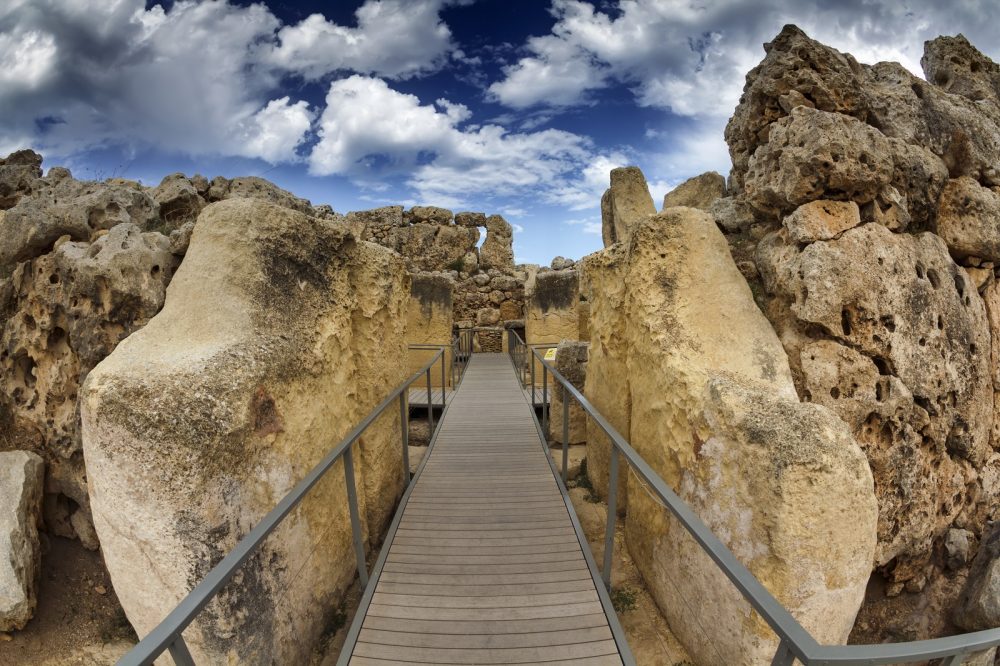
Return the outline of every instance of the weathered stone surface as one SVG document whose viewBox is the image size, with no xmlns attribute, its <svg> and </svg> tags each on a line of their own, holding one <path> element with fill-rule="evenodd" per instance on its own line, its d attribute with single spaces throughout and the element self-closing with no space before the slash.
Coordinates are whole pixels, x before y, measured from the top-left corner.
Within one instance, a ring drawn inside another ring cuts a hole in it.
<svg viewBox="0 0 1000 666">
<path fill-rule="evenodd" d="M 626 367 L 628 349 L 625 336 L 628 260 L 628 248 L 623 244 L 613 244 L 604 250 L 584 257 L 579 263 L 581 292 L 590 304 L 589 317 L 589 334 L 590 346 L 584 393 L 588 400 L 610 424 L 626 437 L 630 431 L 631 417 L 631 397 L 629 376 Z M 609 494 L 610 464 L 610 440 L 597 424 L 588 418 L 587 429 L 587 474 L 596 496 L 606 500 Z M 623 513 L 627 507 L 627 470 L 620 466 L 618 482 L 617 505 Z"/>
<path fill-rule="evenodd" d="M 409 345 L 440 345 L 445 347 L 445 367 L 450 369 L 452 362 L 451 344 L 453 327 L 453 303 L 454 281 L 441 274 L 412 274 L 411 279 L 411 287 L 406 326 L 406 340 Z M 433 357 L 436 351 L 428 350 L 409 350 L 408 356 L 409 362 L 408 376 L 420 369 Z M 440 365 L 436 364 L 431 373 L 431 385 L 439 388 L 442 383 Z M 445 385 L 450 386 L 451 378 L 447 371 L 444 378 Z M 424 387 L 425 383 L 421 382 L 417 386 Z"/>
<path fill-rule="evenodd" d="M 676 206 L 684 206 L 708 210 L 716 200 L 726 196 L 726 182 L 723 176 L 715 172 L 707 172 L 698 176 L 688 179 L 666 194 L 663 203 L 663 209 Z"/>
<path fill-rule="evenodd" d="M 748 201 L 758 210 L 774 213 L 789 212 L 801 204 L 817 199 L 853 200 L 860 204 L 870 201 L 891 181 L 893 168 L 888 140 L 877 130 L 851 117 L 800 106 L 792 109 L 791 114 L 770 126 L 768 142 L 760 146 L 750 158 L 745 178 L 745 190 Z"/>
<path fill-rule="evenodd" d="M 887 136 L 899 138 L 907 143 L 922 146 L 941 158 L 953 178 L 969 176 L 988 186 L 1000 185 L 1000 172 L 996 166 L 1000 148 L 1000 105 L 974 102 L 962 96 L 950 94 L 912 74 L 898 63 L 879 63 L 867 69 L 866 87 L 872 92 L 867 121 Z"/>
<path fill-rule="evenodd" d="M 953 256 L 960 259 L 971 256 L 995 262 L 1000 261 L 1000 192 L 983 187 L 970 177 L 963 177 L 948 181 L 940 197 L 936 228 L 936 233 L 943 238 Z"/>
<path fill-rule="evenodd" d="M 955 623 L 968 631 L 973 631 L 1000 627 L 1000 523 L 993 523 L 984 529 L 980 545 L 955 612 Z"/>
<path fill-rule="evenodd" d="M 928 230 L 933 228 L 935 224 L 939 197 L 948 179 L 948 169 L 942 160 L 928 149 L 893 138 L 889 139 L 893 162 L 893 172 L 892 185 L 905 200 L 908 213 L 916 230 Z"/>
<path fill-rule="evenodd" d="M 970 531 L 962 529 L 949 529 L 946 534 L 944 544 L 947 567 L 952 570 L 958 570 L 964 567 L 968 563 L 970 554 L 971 543 L 974 536 Z"/>
<path fill-rule="evenodd" d="M 60 237 L 67 236 L 76 241 L 92 241 L 103 232 L 121 223 L 130 222 L 145 230 L 157 229 L 160 224 L 158 205 L 148 193 L 122 184 L 108 184 L 62 178 L 54 179 L 47 177 L 35 182 L 32 196 L 21 200 L 18 205 L 6 211 L 4 222 L 4 232 L 0 237 L 0 276 L 10 273 L 16 264 L 49 252 Z"/>
<path fill-rule="evenodd" d="M 296 196 L 291 193 L 260 177 L 252 176 L 250 177 L 238 177 L 228 181 L 228 186 L 223 196 L 218 198 L 228 199 L 239 198 L 247 198 L 265 201 L 309 215 L 313 214 L 312 204 L 307 200 Z"/>
<path fill-rule="evenodd" d="M 164 309 L 91 372 L 81 392 L 83 436 L 93 513 L 106 564 L 129 620 L 141 635 L 146 634 L 331 447 L 403 378 L 406 349 L 403 330 L 410 285 L 401 258 L 381 247 L 356 241 L 341 225 L 311 218 L 288 208 L 253 199 L 235 199 L 208 206 L 199 217 L 186 258 L 169 287 Z M 243 568 L 241 574 L 184 633 L 198 663 L 258 662 L 303 663 L 325 626 L 316 608 L 336 607 L 355 573 L 343 470 L 339 462 Z M 402 486 L 399 419 L 390 413 L 362 436 L 354 450 L 364 534 L 374 541 L 387 522 Z"/>
<path fill-rule="evenodd" d="M 757 261 L 767 292 L 773 295 L 766 308 L 800 379 L 802 397 L 830 407 L 851 425 L 871 464 L 880 511 L 876 565 L 889 566 L 892 579 L 902 583 L 921 574 L 935 539 L 961 515 L 970 524 L 982 523 L 985 497 L 976 480 L 978 467 L 991 456 L 990 425 L 994 418 L 989 356 L 990 337 L 983 302 L 962 271 L 951 259 L 942 240 L 931 234 L 899 235 L 871 223 L 846 231 L 836 240 L 813 243 L 800 250 L 785 239 L 785 231 L 774 233 L 759 244 Z"/>
<path fill-rule="evenodd" d="M 79 387 L 89 371 L 125 337 L 142 326 L 162 307 L 166 288 L 178 260 L 169 250 L 169 239 L 157 233 L 143 233 L 134 224 L 120 224 L 93 242 L 60 242 L 54 251 L 18 265 L 12 274 L 10 295 L 0 303 L 0 411 L 9 414 L 11 432 L 32 433 L 38 450 L 48 464 L 47 492 L 62 506 L 71 500 L 83 513 L 76 521 L 89 521 L 89 505 L 78 421 L 77 402 Z M 63 536 L 74 537 L 74 526 L 45 511 L 50 528 L 61 525 Z"/>
<path fill-rule="evenodd" d="M 612 169 L 610 176 L 610 187 L 604 194 L 601 201 L 602 223 L 602 235 L 605 247 L 617 242 L 629 242 L 630 228 L 647 216 L 657 213 L 644 176 L 638 167 L 631 166 Z"/>
<path fill-rule="evenodd" d="M 569 397 L 568 444 L 581 444 L 587 441 L 587 416 L 577 401 L 571 398 L 563 388 L 561 383 L 555 382 L 553 390 L 549 415 L 549 439 L 563 444 L 563 401 Z M 565 340 L 558 345 L 555 363 L 556 370 L 566 378 L 574 387 L 582 392 L 585 387 L 589 342 Z"/>
<path fill-rule="evenodd" d="M 502 217 L 498 215 L 492 215 L 484 222 L 487 232 L 486 238 L 479 250 L 480 266 L 484 269 L 495 269 L 508 274 L 512 273 L 514 268 L 512 243 L 513 239 L 513 230 L 510 224 Z"/>
<path fill-rule="evenodd" d="M 554 270 L 563 270 L 571 268 L 575 265 L 576 261 L 560 256 L 555 256 L 549 266 Z"/>
<path fill-rule="evenodd" d="M 764 45 L 766 55 L 763 61 L 748 73 L 740 103 L 724 131 L 734 165 L 731 176 L 737 189 L 742 189 L 750 159 L 760 145 L 768 143 L 772 123 L 786 116 L 799 106 L 863 117 L 869 104 L 862 67 L 850 54 L 844 54 L 811 39 L 796 26 L 786 25 L 772 41 Z"/>
<path fill-rule="evenodd" d="M 455 223 L 460 226 L 469 227 L 485 227 L 486 221 L 486 214 L 479 212 L 461 212 L 456 214 L 455 215 Z"/>
<path fill-rule="evenodd" d="M 43 490 L 44 463 L 38 455 L 26 451 L 0 452 L 0 630 L 5 632 L 22 629 L 32 617 L 37 603 L 36 597 L 41 556 L 38 531 L 41 520 L 41 502 Z"/>
<path fill-rule="evenodd" d="M 818 200 L 800 206 L 792 213 L 784 218 L 783 223 L 790 236 L 795 242 L 804 243 L 834 238 L 844 231 L 859 225 L 861 221 L 858 205 L 852 201 L 840 201 Z"/>
<path fill-rule="evenodd" d="M 782 346 L 759 309 L 729 253 L 726 240 L 708 214 L 689 208 L 671 208 L 635 227 L 627 255 L 614 258 L 624 271 L 624 325 L 618 329 L 625 340 L 625 365 L 616 371 L 627 375 L 631 406 L 628 436 L 633 446 L 816 638 L 825 644 L 846 640 L 867 584 L 875 541 L 877 512 L 868 463 L 843 422 L 826 408 L 799 403 Z M 704 553 L 639 482 L 629 476 L 626 528 L 629 550 L 671 626 L 696 663 L 756 664 L 770 659 L 778 642 L 761 621 L 750 619 L 749 607 Z M 603 304 L 604 294 L 591 283 L 589 295 L 595 320 L 621 305 Z M 608 390 L 590 382 L 594 359 L 588 367 L 587 392 Z M 702 600 L 696 607 L 680 600 L 696 597 Z M 714 626 L 713 636 L 706 639 L 703 626 Z"/>
<path fill-rule="evenodd" d="M 476 227 L 469 228 L 452 225 L 443 225 L 422 223 L 390 229 L 389 241 L 386 245 L 395 249 L 406 258 L 411 269 L 417 271 L 438 271 L 455 266 L 461 263 L 469 252 L 474 250 L 479 237 L 479 231 Z"/>
<path fill-rule="evenodd" d="M 160 216 L 168 229 L 176 229 L 191 221 L 195 220 L 205 204 L 194 185 L 181 173 L 175 173 L 165 177 L 157 187 L 152 191 L 152 195 L 160 208 Z"/>
<path fill-rule="evenodd" d="M 537 275 L 533 291 L 527 295 L 525 326 L 526 340 L 527 344 L 546 343 L 558 344 L 563 340 L 578 340 L 579 324 L 577 305 L 579 298 L 579 273 L 573 270 L 542 272 Z"/>
<path fill-rule="evenodd" d="M 36 179 L 42 177 L 42 156 L 30 150 L 21 150 L 10 154 L 5 158 L 0 158 L 0 211 L 10 208 L 16 205 L 23 196 L 30 193 Z"/>
<path fill-rule="evenodd" d="M 432 206 L 413 206 L 409 212 L 411 223 L 427 223 L 445 225 L 450 224 L 453 217 L 452 211 L 443 208 Z"/>
<path fill-rule="evenodd" d="M 735 197 L 723 197 L 714 200 L 709 207 L 708 210 L 722 230 L 726 233 L 739 233 L 748 229 L 754 222 L 753 210 L 743 199 Z"/>
<path fill-rule="evenodd" d="M 943 36 L 925 42 L 923 55 L 920 62 L 927 80 L 945 91 L 965 97 L 973 101 L 990 100 L 997 102 L 1000 98 L 1000 66 L 981 53 L 962 34 L 954 36 Z"/>
</svg>

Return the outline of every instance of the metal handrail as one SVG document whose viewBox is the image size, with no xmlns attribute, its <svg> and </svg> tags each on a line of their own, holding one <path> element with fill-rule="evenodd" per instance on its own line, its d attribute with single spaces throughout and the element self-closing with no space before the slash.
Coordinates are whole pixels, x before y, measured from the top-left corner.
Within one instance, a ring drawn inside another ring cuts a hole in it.
<svg viewBox="0 0 1000 666">
<path fill-rule="evenodd" d="M 602 575 L 605 585 L 610 589 L 613 541 L 617 517 L 618 455 L 622 455 L 637 475 L 646 483 L 741 593 L 744 598 L 765 620 L 779 638 L 779 646 L 771 663 L 775 666 L 791 666 L 796 658 L 805 666 L 861 665 L 905 663 L 941 658 L 941 666 L 955 666 L 962 663 L 965 656 L 1000 645 L 1000 627 L 955 636 L 893 644 L 855 645 L 821 645 L 755 577 L 715 535 L 710 529 L 578 390 L 534 349 L 530 350 L 543 366 L 543 383 L 549 373 L 607 435 L 612 444 L 610 458 L 608 506 Z M 515 364 L 523 360 L 529 348 L 515 331 L 509 330 L 509 352 Z M 568 431 L 568 398 L 563 399 L 563 479 L 567 476 Z M 542 402 L 543 422 L 547 422 L 548 406 Z"/>
<path fill-rule="evenodd" d="M 409 386 L 426 374 L 428 389 L 428 411 L 431 412 L 430 384 L 431 368 L 441 359 L 443 377 L 446 345 L 438 345 L 436 354 L 424 366 L 395 388 L 356 426 L 300 481 L 250 531 L 160 623 L 131 650 L 117 662 L 117 666 L 147 666 L 167 650 L 178 666 L 194 666 L 195 662 L 181 634 L 202 610 L 257 549 L 264 540 L 301 501 L 311 489 L 339 459 L 343 458 L 357 570 L 362 590 L 368 586 L 368 574 L 361 535 L 360 520 L 354 474 L 352 446 L 364 432 L 389 406 L 398 401 L 401 419 L 403 470 L 406 487 L 410 482 L 408 447 L 408 417 L 407 394 Z M 431 420 L 431 435 L 435 429 Z"/>
</svg>

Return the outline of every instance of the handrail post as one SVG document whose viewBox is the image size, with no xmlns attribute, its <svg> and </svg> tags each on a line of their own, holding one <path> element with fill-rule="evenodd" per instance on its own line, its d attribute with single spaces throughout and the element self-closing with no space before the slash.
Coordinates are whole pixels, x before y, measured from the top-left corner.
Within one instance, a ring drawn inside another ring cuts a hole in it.
<svg viewBox="0 0 1000 666">
<path fill-rule="evenodd" d="M 176 666 L 195 666 L 195 662 L 181 634 L 177 634 L 173 642 L 169 645 L 168 650 Z"/>
<path fill-rule="evenodd" d="M 549 437 L 548 428 L 548 395 L 547 388 L 548 376 L 547 365 L 543 360 L 542 365 L 542 379 L 543 383 L 542 392 L 542 429 L 547 439 Z"/>
<path fill-rule="evenodd" d="M 535 392 L 535 370 L 534 355 L 529 347 L 528 351 L 530 358 L 530 370 L 531 392 L 531 404 L 534 409 L 536 405 Z"/>
<path fill-rule="evenodd" d="M 570 396 L 568 391 L 563 390 L 563 409 L 562 413 L 563 423 L 562 462 L 562 477 L 565 485 L 568 480 L 568 462 L 569 428 L 569 402 Z"/>
<path fill-rule="evenodd" d="M 943 658 L 938 666 L 960 666 L 963 662 L 965 657 L 965 653 L 959 653 Z"/>
<path fill-rule="evenodd" d="M 429 438 L 433 437 L 434 427 L 434 421 L 432 397 L 431 376 L 430 366 L 427 367 L 426 374 L 427 400 L 427 408 L 429 423 Z"/>
<path fill-rule="evenodd" d="M 617 502 L 618 470 L 619 464 L 617 447 L 612 440 L 610 452 L 610 473 L 608 497 L 608 509 L 604 549 L 602 578 L 606 588 L 611 591 L 611 573 L 613 557 L 614 539 L 617 514 Z"/>
<path fill-rule="evenodd" d="M 795 659 L 786 640 L 781 640 L 774 656 L 771 662 L 771 666 L 792 666 Z"/>
<path fill-rule="evenodd" d="M 446 375 L 446 371 L 447 347 L 443 347 L 441 353 L 441 374 L 442 396 L 442 407 L 446 406 L 445 405 Z"/>
<path fill-rule="evenodd" d="M 408 486 L 410 479 L 410 471 L 408 446 L 408 411 L 406 401 L 406 392 L 401 392 L 399 396 L 400 416 L 401 431 L 404 487 Z"/>
<path fill-rule="evenodd" d="M 344 461 L 345 479 L 347 487 L 349 508 L 357 567 L 361 589 L 364 590 L 368 584 L 367 566 L 362 539 L 357 493 L 355 482 L 352 447 L 353 441 L 343 454 Z"/>
</svg>

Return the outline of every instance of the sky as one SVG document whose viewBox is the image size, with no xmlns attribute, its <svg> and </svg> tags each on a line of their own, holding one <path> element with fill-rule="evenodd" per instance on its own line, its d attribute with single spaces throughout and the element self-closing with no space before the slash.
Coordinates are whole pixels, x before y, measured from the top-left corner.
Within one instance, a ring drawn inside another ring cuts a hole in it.
<svg viewBox="0 0 1000 666">
<path fill-rule="evenodd" d="M 292 1 L 0 0 L 0 155 L 29 146 L 45 155 L 45 167 L 68 166 L 77 178 L 126 177 L 154 186 L 168 173 L 264 177 L 299 195 L 342 212 L 395 204 L 420 204 L 501 214 L 514 226 L 517 261 L 546 264 L 556 255 L 578 258 L 601 247 L 599 202 L 611 168 L 633 164 L 644 169 L 654 201 L 687 178 L 711 169 L 727 175 L 731 165 L 722 132 L 738 101 L 746 73 L 764 57 L 763 47 L 787 22 L 866 63 L 894 59 L 919 76 L 923 40 L 961 32 L 986 54 L 1000 60 L 1000 25 L 997 0 L 916 0 L 882 3 L 871 0 L 695 0 L 430 0 Z"/>
</svg>

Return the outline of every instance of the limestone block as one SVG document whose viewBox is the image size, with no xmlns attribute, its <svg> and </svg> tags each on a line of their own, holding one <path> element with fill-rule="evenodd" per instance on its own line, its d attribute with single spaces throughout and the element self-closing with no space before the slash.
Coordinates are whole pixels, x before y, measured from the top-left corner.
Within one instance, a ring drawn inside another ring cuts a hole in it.
<svg viewBox="0 0 1000 666">
<path fill-rule="evenodd" d="M 205 204 L 194 185 L 181 173 L 175 173 L 165 177 L 152 193 L 154 199 L 160 207 L 160 216 L 166 225 L 167 229 L 178 229 L 186 223 L 195 220 Z"/>
<path fill-rule="evenodd" d="M 955 623 L 969 632 L 1000 627 L 1000 523 L 993 523 L 984 530 L 982 539 L 955 613 Z"/>
<path fill-rule="evenodd" d="M 559 343 L 554 364 L 557 371 L 570 382 L 574 387 L 582 392 L 585 386 L 589 343 L 585 342 L 565 340 Z M 555 381 L 552 396 L 549 421 L 549 439 L 563 444 L 563 401 L 569 397 L 561 384 Z M 587 436 L 587 415 L 576 400 L 570 397 L 568 444 L 585 444 Z"/>
<path fill-rule="evenodd" d="M 877 511 L 868 462 L 843 422 L 823 406 L 799 404 L 782 346 L 760 310 L 729 253 L 726 240 L 709 215 L 690 208 L 672 208 L 636 226 L 626 254 L 584 260 L 593 319 L 624 310 L 614 331 L 626 359 L 617 372 L 626 376 L 630 398 L 629 437 L 633 446 L 817 639 L 824 643 L 845 642 L 863 597 L 875 545 Z M 674 631 L 697 663 L 757 664 L 771 659 L 778 641 L 708 558 L 634 476 L 629 474 L 626 534 L 630 553 Z M 593 335 L 587 381 L 588 393 L 609 392 L 591 379 L 603 335 Z M 619 387 L 612 387 L 604 402 L 620 399 Z M 625 285 L 607 296 L 600 285 Z M 713 635 L 707 641 L 702 627 L 713 626 Z M 701 599 L 695 607 L 680 599 Z"/>
<path fill-rule="evenodd" d="M 981 53 L 962 34 L 955 36 L 941 36 L 924 43 L 924 52 L 920 62 L 923 70 L 928 81 L 948 92 L 965 97 L 973 101 L 990 100 L 997 102 L 1000 98 L 1000 66 Z"/>
<path fill-rule="evenodd" d="M 585 257 L 579 263 L 581 278 L 581 292 L 585 294 L 590 304 L 589 316 L 590 344 L 584 395 L 619 433 L 628 438 L 630 433 L 631 403 L 630 381 L 626 366 L 627 354 L 625 309 L 627 293 L 627 247 L 622 244 L 616 244 Z M 588 419 L 586 436 L 587 462 L 587 474 L 596 495 L 606 500 L 609 492 L 610 468 L 610 441 L 604 432 L 592 419 Z M 623 513 L 627 507 L 627 471 L 621 465 L 618 480 L 617 505 Z"/>
<path fill-rule="evenodd" d="M 41 522 L 44 464 L 38 455 L 25 451 L 0 452 L 0 631 L 22 630 L 34 614 L 40 566 L 40 547 L 38 529 Z"/>
<path fill-rule="evenodd" d="M 169 288 L 163 310 L 139 331 L 129 337 L 91 372 L 80 394 L 83 435 L 94 521 L 111 578 L 128 618 L 141 636 L 151 630 L 240 538 L 300 480 L 405 375 L 405 324 L 410 282 L 400 257 L 381 247 L 356 240 L 341 224 L 309 217 L 285 207 L 243 197 L 209 205 L 198 219 L 187 255 Z M 198 663 L 305 663 L 325 627 L 317 608 L 336 607 L 356 573 L 342 463 L 338 462 L 184 634 Z M 389 518 L 403 486 L 399 415 L 390 409 L 353 447 L 364 535 L 375 540 Z"/>
<path fill-rule="evenodd" d="M 804 203 L 818 199 L 852 200 L 860 204 L 870 201 L 892 180 L 893 164 L 888 140 L 881 132 L 852 117 L 798 106 L 790 114 L 770 125 L 768 142 L 760 146 L 750 158 L 745 179 L 745 190 L 748 202 L 760 211 L 772 213 L 787 213 Z"/>
<path fill-rule="evenodd" d="M 507 274 L 512 273 L 514 269 L 512 244 L 513 240 L 513 230 L 510 224 L 499 215 L 490 215 L 483 224 L 487 231 L 487 236 L 479 250 L 480 266 L 484 269 L 495 269 Z"/>
<path fill-rule="evenodd" d="M 852 201 L 844 202 L 840 201 L 819 200 L 800 205 L 793 213 L 784 218 L 783 223 L 793 241 L 804 243 L 833 238 L 847 229 L 860 225 L 861 221 L 858 205 Z"/>
<path fill-rule="evenodd" d="M 936 233 L 943 238 L 953 256 L 960 259 L 971 256 L 994 262 L 1000 261 L 1000 193 L 984 187 L 970 177 L 964 177 L 947 181 L 940 198 L 936 228 Z"/>
<path fill-rule="evenodd" d="M 445 345 L 445 368 L 450 369 L 452 358 L 451 346 L 453 326 L 453 303 L 454 281 L 440 274 L 418 274 L 411 275 L 411 294 L 408 310 L 406 328 L 406 340 L 409 345 Z M 434 355 L 436 351 L 409 349 L 409 368 L 407 375 L 414 373 L 426 364 Z M 440 361 L 434 364 L 431 374 L 431 386 L 439 388 L 442 384 Z M 446 386 L 451 386 L 451 372 L 446 370 L 444 381 Z M 424 387 L 426 382 L 420 381 L 416 387 Z"/>
<path fill-rule="evenodd" d="M 845 231 L 838 239 L 813 243 L 800 249 L 778 231 L 760 242 L 756 258 L 767 292 L 773 295 L 767 310 L 794 366 L 801 360 L 802 396 L 830 407 L 851 425 L 871 464 L 880 511 L 877 565 L 893 564 L 892 576 L 898 583 L 921 576 L 936 540 L 963 512 L 971 524 L 981 524 L 983 508 L 978 470 L 990 456 L 990 425 L 994 419 L 989 331 L 985 305 L 963 270 L 953 262 L 942 239 L 932 234 L 895 234 L 880 225 L 868 224 Z M 839 347 L 817 347 L 817 338 L 834 341 Z"/>
<path fill-rule="evenodd" d="M 610 174 L 610 187 L 604 194 L 601 201 L 602 223 L 602 235 L 605 247 L 617 242 L 628 242 L 631 227 L 639 221 L 656 212 L 644 175 L 638 167 L 631 166 L 613 169 Z"/>
<path fill-rule="evenodd" d="M 666 194 L 664 198 L 662 209 L 677 206 L 684 206 L 708 210 L 716 200 L 726 196 L 726 182 L 724 177 L 713 171 L 696 176 L 685 181 Z"/>
</svg>

